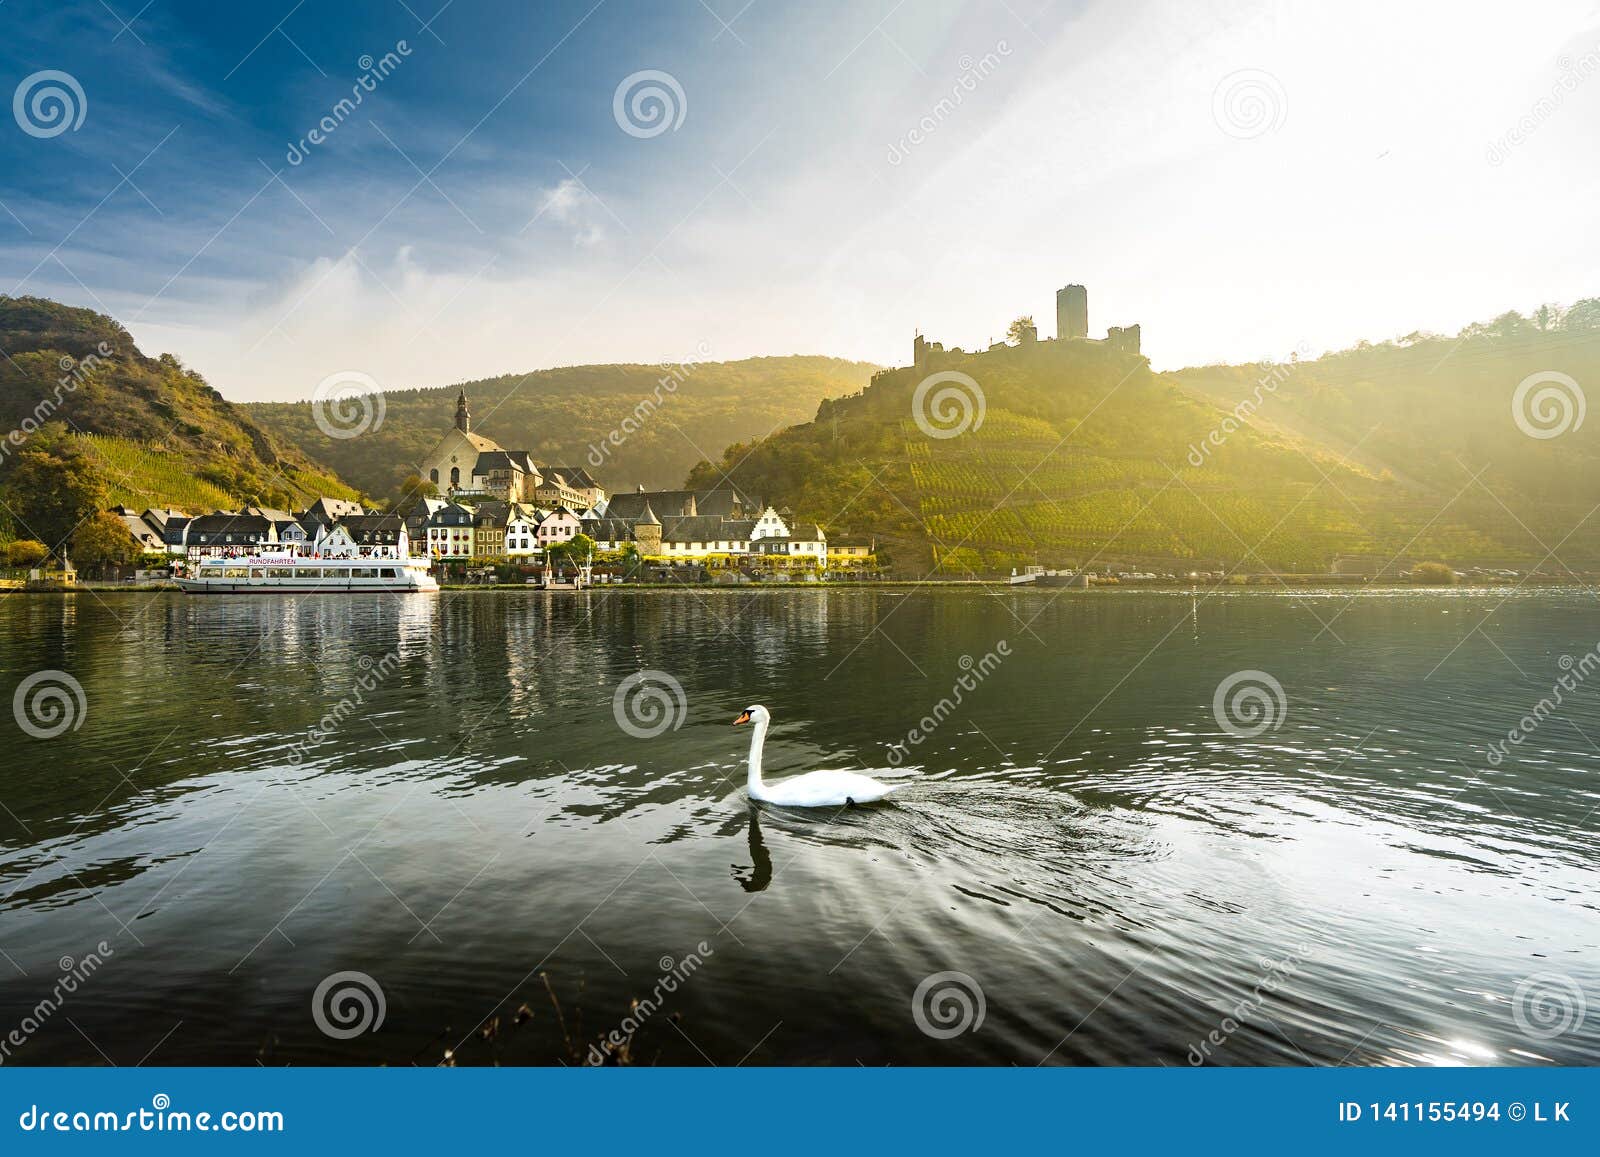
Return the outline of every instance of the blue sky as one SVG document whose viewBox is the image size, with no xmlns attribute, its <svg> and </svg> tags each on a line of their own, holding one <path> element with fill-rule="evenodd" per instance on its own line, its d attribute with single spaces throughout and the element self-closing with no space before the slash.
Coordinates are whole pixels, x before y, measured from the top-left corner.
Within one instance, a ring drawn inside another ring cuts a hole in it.
<svg viewBox="0 0 1600 1157">
<path fill-rule="evenodd" d="M 232 2 L 0 3 L 0 96 L 47 69 L 69 74 L 84 93 L 81 126 L 49 136 L 0 117 L 0 292 L 35 293 L 113 313 L 150 352 L 177 352 L 231 398 L 303 398 L 327 374 L 357 369 L 396 389 L 561 364 L 816 352 L 903 363 L 915 326 L 953 344 L 981 345 L 1024 310 L 1053 332 L 1053 289 L 1071 280 L 1089 285 L 1092 330 L 1139 320 L 1157 367 L 1320 349 L 1596 293 L 1594 130 L 1600 117 L 1600 21 L 1593 4 L 1555 2 L 1521 14 L 1493 5 L 1188 5 L 1039 0 L 865 0 L 796 4 L 773 0 Z M 648 69 L 671 77 L 672 127 L 626 131 L 614 108 L 624 78 Z M 287 155 L 389 53 L 396 62 L 321 142 Z"/>
</svg>

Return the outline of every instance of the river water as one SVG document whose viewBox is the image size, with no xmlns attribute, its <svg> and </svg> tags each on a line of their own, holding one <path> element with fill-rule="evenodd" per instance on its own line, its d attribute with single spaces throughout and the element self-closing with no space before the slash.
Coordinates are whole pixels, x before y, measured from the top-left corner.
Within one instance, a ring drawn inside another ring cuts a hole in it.
<svg viewBox="0 0 1600 1157">
<path fill-rule="evenodd" d="M 1586 590 L 1109 592 L 886 589 L 224 597 L 136 594 L 0 598 L 0 692 L 9 704 L 0 780 L 0 1058 L 7 1064 L 574 1064 L 607 1056 L 641 1064 L 1589 1064 L 1600 1062 L 1600 917 L 1595 907 L 1600 795 L 1600 603 Z M 748 730 L 730 722 L 757 701 L 772 711 L 767 777 L 820 768 L 864 769 L 903 786 L 882 806 L 794 812 L 751 806 L 743 777 Z"/>
</svg>

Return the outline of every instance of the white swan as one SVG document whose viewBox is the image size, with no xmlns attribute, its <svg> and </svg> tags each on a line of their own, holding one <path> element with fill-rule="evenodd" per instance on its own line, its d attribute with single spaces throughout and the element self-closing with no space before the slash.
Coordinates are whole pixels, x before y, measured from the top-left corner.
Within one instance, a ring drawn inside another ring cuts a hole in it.
<svg viewBox="0 0 1600 1157">
<path fill-rule="evenodd" d="M 767 785 L 762 778 L 761 761 L 764 742 L 770 721 L 770 714 L 764 706 L 754 705 L 744 710 L 734 721 L 735 725 L 751 723 L 753 727 L 749 757 L 749 794 L 752 799 L 782 806 L 801 807 L 843 806 L 881 801 L 900 785 L 887 785 L 862 774 L 845 771 L 817 771 L 801 775 L 772 786 Z"/>
</svg>

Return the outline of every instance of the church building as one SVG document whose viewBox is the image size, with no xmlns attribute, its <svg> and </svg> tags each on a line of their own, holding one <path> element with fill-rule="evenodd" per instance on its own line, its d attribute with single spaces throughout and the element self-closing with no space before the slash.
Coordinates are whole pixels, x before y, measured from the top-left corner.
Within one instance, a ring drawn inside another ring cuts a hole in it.
<svg viewBox="0 0 1600 1157">
<path fill-rule="evenodd" d="M 473 432 L 468 402 L 464 389 L 458 394 L 454 423 L 421 463 L 422 475 L 448 498 L 490 497 L 508 503 L 538 503 L 545 506 L 562 505 L 585 511 L 605 502 L 605 492 L 591 476 L 579 467 L 539 467 L 528 450 L 508 449 L 484 435 Z"/>
</svg>

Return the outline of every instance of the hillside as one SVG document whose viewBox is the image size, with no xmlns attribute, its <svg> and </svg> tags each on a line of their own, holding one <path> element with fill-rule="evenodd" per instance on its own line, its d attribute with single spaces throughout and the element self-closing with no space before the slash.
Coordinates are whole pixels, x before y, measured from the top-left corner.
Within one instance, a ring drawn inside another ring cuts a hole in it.
<svg viewBox="0 0 1600 1157">
<path fill-rule="evenodd" d="M 728 473 L 739 482 L 839 531 L 876 531 L 901 572 L 990 573 L 1029 563 L 1325 572 L 1339 554 L 1560 571 L 1600 567 L 1600 522 L 1583 521 L 1600 499 L 1599 445 L 1592 426 L 1578 426 L 1554 438 L 1531 437 L 1512 417 L 1512 397 L 1527 375 L 1554 369 L 1583 382 L 1600 380 L 1600 302 L 1581 302 L 1564 312 L 1546 308 L 1530 321 L 1512 313 L 1449 338 L 1423 334 L 1278 366 L 1214 366 L 1155 375 L 1144 360 L 1095 343 L 1055 343 L 947 358 L 937 368 L 964 372 L 978 382 L 986 407 L 982 425 L 952 438 L 932 438 L 913 421 L 913 394 L 925 374 L 909 367 L 884 373 L 862 394 L 824 404 L 812 422 L 728 451 L 692 472 L 697 483 Z M 1551 397 L 1544 426 L 1561 420 Z M 1524 401 L 1536 411 L 1537 384 Z"/>
<path fill-rule="evenodd" d="M 60 423 L 97 469 L 113 501 L 134 506 L 175 506 L 195 510 L 253 501 L 276 507 L 298 506 L 319 494 L 353 498 L 353 490 L 299 452 L 259 428 L 249 417 L 171 355 L 146 357 L 117 322 L 96 312 L 29 297 L 0 297 L 0 426 L 14 433 L 0 462 L 0 488 L 29 434 L 47 423 Z"/>
<path fill-rule="evenodd" d="M 823 399 L 861 389 L 876 366 L 826 357 L 790 356 L 727 362 L 694 362 L 683 366 L 611 365 L 567 367 L 425 389 L 385 392 L 382 423 L 357 437 L 335 440 L 317 427 L 309 403 L 254 403 L 243 408 L 262 426 L 364 490 L 377 495 L 391 495 L 452 422 L 457 391 L 464 388 L 470 400 L 474 430 L 511 448 L 531 450 L 537 462 L 585 466 L 609 489 L 675 486 L 694 463 L 725 445 L 806 420 Z M 620 446 L 607 440 L 616 431 Z"/>
</svg>

